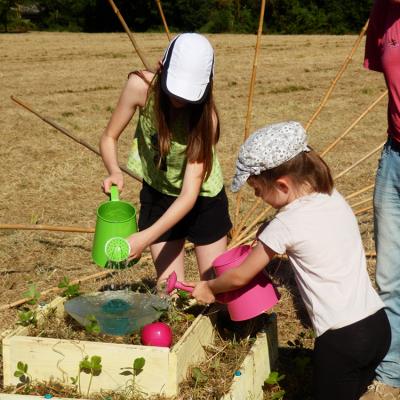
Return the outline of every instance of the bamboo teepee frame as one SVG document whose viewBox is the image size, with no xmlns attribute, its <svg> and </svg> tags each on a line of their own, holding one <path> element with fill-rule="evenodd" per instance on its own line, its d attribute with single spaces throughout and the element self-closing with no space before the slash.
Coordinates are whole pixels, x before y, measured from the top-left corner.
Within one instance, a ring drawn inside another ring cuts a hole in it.
<svg viewBox="0 0 400 400">
<path fill-rule="evenodd" d="M 250 131 L 250 126 L 252 109 L 253 103 L 254 91 L 256 75 L 258 59 L 260 46 L 263 27 L 266 0 L 262 0 L 259 21 L 257 36 L 256 44 L 253 63 L 252 72 L 250 83 L 248 99 L 246 119 L 244 135 L 244 140 L 246 140 L 249 135 Z M 234 226 L 232 234 L 234 238 L 236 231 L 235 227 L 238 220 L 240 209 L 242 194 L 239 190 L 236 201 L 236 206 L 233 225 Z"/>
<path fill-rule="evenodd" d="M 62 133 L 79 144 L 82 145 L 91 151 L 99 156 L 101 156 L 100 152 L 96 148 L 89 144 L 85 141 L 77 137 L 66 129 L 61 126 L 57 123 L 50 119 L 42 115 L 26 103 L 14 96 L 10 96 L 13 101 L 32 113 L 51 126 L 55 128 Z M 125 167 L 120 164 L 120 169 L 127 174 L 139 182 L 142 182 L 142 179 L 134 174 L 134 173 Z"/>
<path fill-rule="evenodd" d="M 340 79 L 343 75 L 347 68 L 362 40 L 368 27 L 369 20 L 367 20 L 352 48 L 337 73 L 315 112 L 305 126 L 306 132 L 318 116 L 326 104 Z M 320 156 L 324 155 L 339 143 L 354 127 L 358 122 L 374 108 L 385 95 L 384 93 L 373 103 L 364 112 L 339 138 L 328 147 Z M 238 221 L 238 218 L 240 203 L 238 202 L 235 213 L 234 227 L 232 233 L 232 239 L 236 241 L 245 223 L 246 217 Z M 252 208 L 253 213 L 259 204 L 261 204 L 261 200 L 258 198 Z M 263 211 L 260 215 L 264 215 Z"/>
<path fill-rule="evenodd" d="M 320 104 L 305 126 L 305 130 L 308 131 L 312 124 L 318 116 L 327 102 L 334 89 L 346 70 L 352 58 L 360 44 L 368 28 L 369 20 L 367 20 L 352 48 L 350 52 L 346 58 L 344 62 L 338 71 L 331 85 L 328 89 Z"/>
<path fill-rule="evenodd" d="M 148 71 L 152 71 L 153 70 L 148 62 L 144 56 L 135 39 L 132 33 L 126 23 L 123 17 L 113 0 L 108 0 L 108 1 L 121 23 L 136 51 L 143 64 Z"/>
<path fill-rule="evenodd" d="M 171 35 L 168 26 L 163 10 L 162 5 L 160 0 L 156 0 L 157 6 L 164 26 L 164 28 L 169 42 L 171 39 Z"/>
<path fill-rule="evenodd" d="M 239 218 L 241 199 L 241 192 L 238 193 L 235 212 L 233 235 L 230 247 L 246 242 L 255 236 L 256 230 L 249 232 L 273 210 L 270 206 L 266 208 L 242 231 L 245 221 L 253 215 L 260 202 L 258 198 L 240 222 Z M 250 83 L 244 137 L 244 141 L 249 135 L 256 74 L 266 1 L 262 0 L 256 46 Z M 309 129 L 322 110 L 350 62 L 364 35 L 368 26 L 367 21 L 348 55 L 318 107 L 306 125 L 306 130 Z M 11 96 L 12 100 L 64 134 L 93 152 L 100 155 L 98 151 L 90 145 L 72 134 L 55 122 L 41 115 L 16 97 Z M 337 139 L 322 152 L 322 157 L 332 150 L 386 95 L 387 91 L 378 97 Z M 130 39 L 137 53 L 146 69 L 152 70 L 140 49 L 126 23 L 113 0 L 108 0 Z M 384 142 L 336 176 L 335 180 L 339 179 L 370 157 L 383 147 Z M 71 283 L 80 283 L 90 279 L 97 279 L 112 274 L 113 270 L 107 270 L 76 280 Z M 92 228 L 64 227 L 54 227 L 54 230 L 77 232 L 93 232 Z M 156 1 L 168 39 L 171 39 L 169 31 L 160 0 Z M 369 185 L 347 196 L 347 200 L 358 196 L 372 189 L 375 185 Z M 23 304 L 31 299 L 25 298 L 16 302 L 0 306 L 0 311 L 12 307 Z M 46 225 L 24 226 L 20 225 L 21 229 L 45 229 L 52 228 Z M 121 170 L 140 182 L 141 180 L 121 165 Z M 372 205 L 354 212 L 358 215 L 371 210 Z M 372 200 L 369 198 L 353 204 L 354 208 Z M 41 293 L 46 294 L 60 290 L 57 288 L 51 288 Z M 18 229 L 16 224 L 14 229 Z"/>
</svg>

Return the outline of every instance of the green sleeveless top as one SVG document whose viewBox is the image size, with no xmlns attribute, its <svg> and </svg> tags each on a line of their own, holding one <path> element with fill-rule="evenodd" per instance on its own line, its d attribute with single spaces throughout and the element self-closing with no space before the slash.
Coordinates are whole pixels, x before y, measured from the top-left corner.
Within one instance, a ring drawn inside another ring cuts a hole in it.
<svg viewBox="0 0 400 400">
<path fill-rule="evenodd" d="M 187 159 L 186 155 L 187 137 L 185 130 L 185 118 L 180 118 L 175 121 L 172 127 L 172 135 L 170 147 L 170 151 L 158 167 L 159 156 L 158 149 L 158 137 L 155 120 L 154 105 L 154 95 L 150 94 L 145 106 L 140 109 L 139 118 L 132 146 L 128 160 L 127 167 L 140 177 L 142 177 L 145 182 L 158 191 L 167 195 L 178 196 L 181 191 Z M 214 148 L 213 155 L 213 166 L 209 177 L 202 184 L 199 196 L 214 197 L 222 190 L 223 182 L 222 171 Z"/>
</svg>

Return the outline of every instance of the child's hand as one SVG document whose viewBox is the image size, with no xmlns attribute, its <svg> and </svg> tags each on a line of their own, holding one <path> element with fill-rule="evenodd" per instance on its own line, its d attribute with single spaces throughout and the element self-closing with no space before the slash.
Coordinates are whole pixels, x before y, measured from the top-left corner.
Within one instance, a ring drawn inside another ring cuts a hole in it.
<svg viewBox="0 0 400 400">
<path fill-rule="evenodd" d="M 141 254 L 144 250 L 149 244 L 146 239 L 146 235 L 145 231 L 141 231 L 143 232 L 138 232 L 133 234 L 127 238 L 131 248 L 131 251 L 129 256 L 128 261 L 135 259 L 140 258 Z"/>
<path fill-rule="evenodd" d="M 209 304 L 215 302 L 215 297 L 209 286 L 207 281 L 201 281 L 196 284 L 192 293 L 192 297 L 196 299 L 198 303 L 203 304 Z"/>
<path fill-rule="evenodd" d="M 110 193 L 110 189 L 113 184 L 117 186 L 119 191 L 121 192 L 123 188 L 124 184 L 124 180 L 123 175 L 121 171 L 113 172 L 110 176 L 105 179 L 104 180 L 102 185 L 104 193 Z"/>
</svg>

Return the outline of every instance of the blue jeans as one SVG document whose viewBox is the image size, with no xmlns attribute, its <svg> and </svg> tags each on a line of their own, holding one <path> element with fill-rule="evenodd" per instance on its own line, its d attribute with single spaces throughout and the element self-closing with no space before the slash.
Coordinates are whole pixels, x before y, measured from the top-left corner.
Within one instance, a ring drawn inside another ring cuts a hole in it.
<svg viewBox="0 0 400 400">
<path fill-rule="evenodd" d="M 386 356 L 376 370 L 377 379 L 391 386 L 400 387 L 400 148 L 394 148 L 390 138 L 383 148 L 376 176 L 374 199 L 374 231 L 377 256 L 376 271 L 376 281 L 380 296 L 385 305 L 385 309 L 391 326 L 392 340 L 390 348 Z"/>
</svg>

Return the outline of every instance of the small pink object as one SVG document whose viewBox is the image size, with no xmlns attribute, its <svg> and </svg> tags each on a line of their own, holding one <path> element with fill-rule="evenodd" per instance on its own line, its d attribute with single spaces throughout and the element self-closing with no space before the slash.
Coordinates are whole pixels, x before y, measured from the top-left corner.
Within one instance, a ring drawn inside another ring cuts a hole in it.
<svg viewBox="0 0 400 400">
<path fill-rule="evenodd" d="M 141 333 L 141 343 L 147 346 L 170 347 L 172 343 L 172 331 L 169 325 L 165 323 L 161 322 L 155 322 L 146 325 L 142 328 Z"/>
<path fill-rule="evenodd" d="M 167 294 L 169 294 L 175 289 L 180 289 L 192 293 L 194 288 L 190 286 L 185 285 L 178 281 L 177 280 L 177 276 L 175 271 L 173 271 L 169 276 L 167 280 L 166 286 L 166 290 Z"/>
<path fill-rule="evenodd" d="M 230 316 L 233 321 L 243 321 L 257 316 L 273 307 L 279 301 L 279 295 L 268 277 L 261 271 L 252 281 L 240 289 L 220 294 L 217 295 L 217 300 L 221 302 L 226 303 Z M 243 245 L 231 249 L 217 257 L 212 264 L 217 277 L 227 270 L 237 267 L 245 260 L 252 250 L 252 246 L 247 245 Z"/>
</svg>

